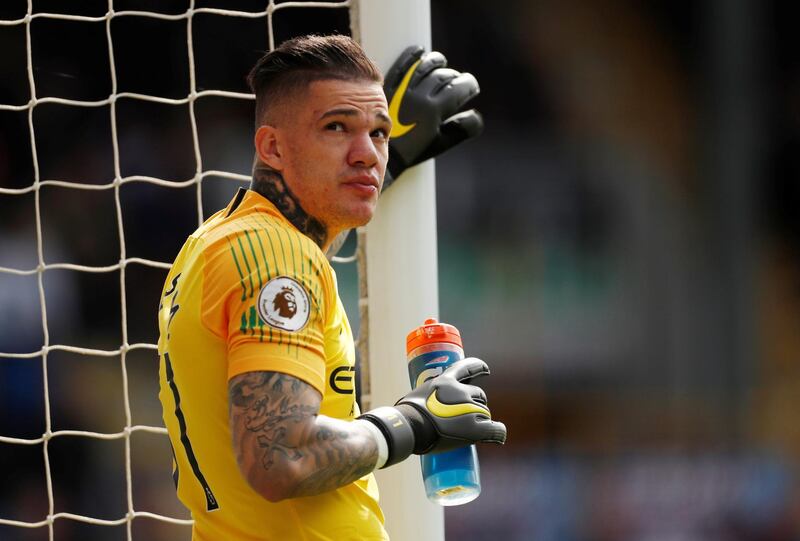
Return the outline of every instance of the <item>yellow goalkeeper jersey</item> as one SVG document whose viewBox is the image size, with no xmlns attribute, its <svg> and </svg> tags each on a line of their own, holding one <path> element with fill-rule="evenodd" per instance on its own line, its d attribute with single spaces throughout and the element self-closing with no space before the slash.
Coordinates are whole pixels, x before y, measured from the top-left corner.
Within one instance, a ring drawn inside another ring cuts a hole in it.
<svg viewBox="0 0 800 541">
<path fill-rule="evenodd" d="M 228 379 L 248 371 L 277 371 L 298 377 L 322 393 L 321 414 L 349 421 L 358 415 L 354 386 L 354 346 L 351 330 L 337 291 L 335 273 L 319 247 L 287 221 L 270 201 L 253 191 L 241 189 L 227 207 L 212 216 L 187 240 L 167 276 L 159 309 L 160 398 L 173 452 L 174 474 L 179 499 L 190 509 L 194 522 L 192 541 L 387 540 L 374 477 L 372 473 L 344 487 L 316 496 L 295 498 L 272 503 L 257 494 L 240 474 L 235 457 L 229 425 Z"/>
</svg>

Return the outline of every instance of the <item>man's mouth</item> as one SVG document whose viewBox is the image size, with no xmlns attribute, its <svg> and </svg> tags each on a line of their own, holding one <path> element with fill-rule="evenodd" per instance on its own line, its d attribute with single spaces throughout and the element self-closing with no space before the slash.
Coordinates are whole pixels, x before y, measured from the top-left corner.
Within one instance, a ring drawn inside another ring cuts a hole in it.
<svg viewBox="0 0 800 541">
<path fill-rule="evenodd" d="M 376 178 L 370 175 L 359 175 L 357 176 L 348 178 L 345 183 L 349 187 L 362 193 L 367 194 L 373 194 L 379 190 L 380 184 Z"/>
<path fill-rule="evenodd" d="M 370 175 L 359 175 L 354 177 L 350 177 L 346 182 L 348 184 L 355 184 L 369 186 L 373 187 L 377 189 L 379 187 L 379 183 L 377 179 Z"/>
</svg>

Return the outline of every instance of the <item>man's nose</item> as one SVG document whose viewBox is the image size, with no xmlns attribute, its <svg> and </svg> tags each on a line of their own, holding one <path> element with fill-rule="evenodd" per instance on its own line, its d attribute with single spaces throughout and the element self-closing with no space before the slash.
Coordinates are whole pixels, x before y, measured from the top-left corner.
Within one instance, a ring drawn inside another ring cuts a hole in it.
<svg viewBox="0 0 800 541">
<path fill-rule="evenodd" d="M 353 166 L 370 167 L 374 166 L 378 160 L 378 152 L 373 141 L 368 132 L 364 132 L 359 134 L 353 138 L 348 158 L 349 165 Z"/>
</svg>

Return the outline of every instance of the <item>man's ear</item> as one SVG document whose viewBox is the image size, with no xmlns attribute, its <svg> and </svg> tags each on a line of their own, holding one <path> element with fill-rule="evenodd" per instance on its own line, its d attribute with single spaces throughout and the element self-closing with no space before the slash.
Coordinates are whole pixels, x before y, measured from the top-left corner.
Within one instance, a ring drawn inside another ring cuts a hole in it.
<svg viewBox="0 0 800 541">
<path fill-rule="evenodd" d="M 262 125 L 256 130 L 254 141 L 256 153 L 260 160 L 274 170 L 281 171 L 283 167 L 282 160 L 282 156 L 279 147 L 277 130 L 274 126 L 266 125 Z"/>
</svg>

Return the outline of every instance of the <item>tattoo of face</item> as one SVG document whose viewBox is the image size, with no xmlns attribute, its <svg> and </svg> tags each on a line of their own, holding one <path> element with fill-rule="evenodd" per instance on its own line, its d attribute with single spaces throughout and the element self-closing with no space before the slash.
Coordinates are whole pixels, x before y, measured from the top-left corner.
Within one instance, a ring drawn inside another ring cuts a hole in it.
<svg viewBox="0 0 800 541">
<path fill-rule="evenodd" d="M 302 207 L 295 195 L 291 192 L 281 174 L 260 161 L 254 168 L 251 189 L 271 201 L 286 218 L 300 231 L 305 234 L 321 247 L 323 247 L 327 239 L 328 234 L 326 226 L 316 218 L 308 214 Z"/>
</svg>

